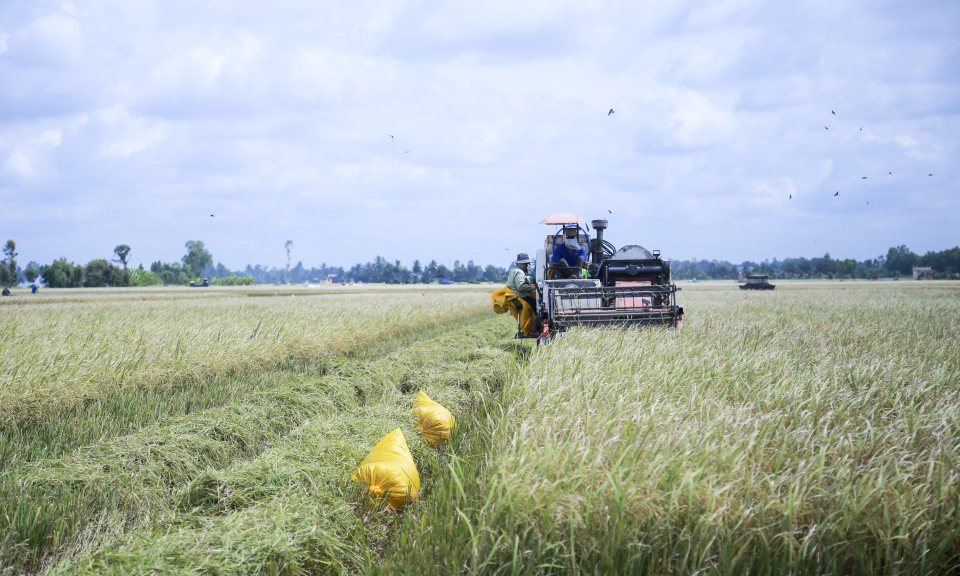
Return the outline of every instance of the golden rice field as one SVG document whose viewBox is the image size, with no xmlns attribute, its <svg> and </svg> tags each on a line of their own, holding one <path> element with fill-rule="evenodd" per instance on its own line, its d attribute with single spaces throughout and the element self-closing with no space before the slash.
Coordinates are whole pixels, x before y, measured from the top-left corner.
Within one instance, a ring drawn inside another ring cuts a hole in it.
<svg viewBox="0 0 960 576">
<path fill-rule="evenodd" d="M 408 519 L 386 561 L 373 567 L 374 573 L 473 574 L 955 574 L 960 572 L 960 285 L 956 283 L 859 283 L 783 283 L 771 293 L 743 293 L 730 284 L 684 285 L 679 297 L 688 312 L 684 331 L 586 330 L 572 332 L 545 350 L 537 350 L 476 427 L 485 440 L 483 450 L 465 448 L 443 492 L 432 497 L 424 514 Z"/>
<path fill-rule="evenodd" d="M 0 335 L 0 415 L 74 404 L 135 386 L 176 385 L 229 374 L 242 370 L 272 368 L 356 349 L 406 330 L 416 330 L 478 313 L 487 306 L 487 289 L 465 288 L 439 290 L 435 287 L 354 290 L 337 286 L 310 289 L 271 287 L 206 289 L 128 289 L 46 290 L 37 296 L 26 294 L 0 302 L 0 315 L 4 328 Z"/>
<path fill-rule="evenodd" d="M 216 290 L 46 290 L 38 297 L 17 295 L 0 305 L 0 465 L 0 573 L 38 573 L 71 565 L 82 566 L 87 554 L 176 526 L 179 519 L 212 519 L 204 486 L 219 473 L 269 460 L 277 452 L 324 472 L 309 479 L 328 488 L 297 497 L 345 497 L 349 468 L 329 470 L 330 461 L 302 462 L 306 454 L 334 450 L 344 467 L 383 426 L 410 425 L 405 402 L 423 387 L 455 408 L 465 408 L 496 371 L 478 339 L 470 349 L 443 349 L 465 329 L 489 335 L 477 322 L 488 317 L 490 287 L 458 287 L 293 289 L 272 287 Z M 281 475 L 272 467 L 253 491 L 272 501 Z M 310 564 L 308 546 L 295 553 L 293 563 Z M 356 548 L 342 565 L 358 567 L 362 551 Z M 428 465 L 431 455 L 411 437 L 411 446 Z M 273 553 L 267 548 L 263 556 L 241 551 L 250 562 L 263 561 Z M 281 446 L 303 447 L 303 436 L 315 436 L 307 453 Z M 356 518 L 344 530 L 354 536 L 363 527 Z M 512 352 L 495 348 L 488 355 L 513 357 Z M 435 357 L 444 358 L 444 367 L 429 367 Z M 330 432 L 333 425 L 336 434 L 322 441 L 315 435 Z M 502 324 L 496 323 L 497 343 L 504 334 Z M 336 513 L 350 512 L 353 505 L 343 504 Z M 465 353 L 475 362 L 456 362 Z"/>
<path fill-rule="evenodd" d="M 573 330 L 547 347 L 515 346 L 513 319 L 489 312 L 492 287 L 381 288 L 308 296 L 278 286 L 215 291 L 46 291 L 43 301 L 2 303 L 0 345 L 0 502 L 0 574 L 250 574 L 509 574 L 960 574 L 960 282 L 781 282 L 773 293 L 742 293 L 733 283 L 683 284 L 678 300 L 687 310 L 685 329 Z M 421 500 L 398 514 L 368 509 L 349 474 L 380 437 L 401 426 L 423 478 Z M 439 452 L 421 442 L 408 413 L 420 388 L 452 410 L 459 423 L 450 445 Z"/>
</svg>

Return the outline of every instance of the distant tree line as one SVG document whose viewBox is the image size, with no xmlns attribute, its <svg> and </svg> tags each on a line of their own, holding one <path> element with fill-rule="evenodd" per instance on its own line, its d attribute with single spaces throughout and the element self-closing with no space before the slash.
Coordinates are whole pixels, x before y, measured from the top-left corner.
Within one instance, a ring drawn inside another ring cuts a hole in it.
<svg viewBox="0 0 960 576">
<path fill-rule="evenodd" d="M 288 255 L 287 267 L 281 268 L 249 265 L 243 270 L 230 270 L 221 263 L 213 264 L 213 257 L 202 241 L 191 240 L 185 243 L 186 253 L 179 262 L 154 261 L 147 270 L 141 265 L 135 269 L 128 268 L 130 246 L 123 244 L 114 248 L 115 260 L 95 259 L 85 265 L 72 263 L 63 257 L 45 266 L 31 261 L 23 271 L 16 263 L 16 243 L 10 239 L 3 249 L 5 257 L 0 266 L 0 284 L 7 286 L 25 283 L 31 284 L 38 280 L 48 287 L 111 287 L 169 285 L 183 285 L 208 279 L 211 285 L 281 284 L 311 282 L 418 283 L 432 283 L 443 277 L 455 282 L 499 282 L 505 280 L 507 269 L 490 265 L 481 268 L 472 261 L 462 264 L 458 259 L 451 268 L 433 261 L 424 266 L 417 259 L 409 269 L 398 261 L 390 262 L 378 255 L 374 261 L 356 265 L 348 269 L 322 264 L 318 267 L 306 268 L 301 261 L 291 268 L 289 255 L 292 242 L 288 241 L 285 247 Z"/>
<path fill-rule="evenodd" d="M 15 240 L 8 240 L 3 246 L 3 259 L 0 263 L 0 285 L 9 286 L 41 280 L 47 287 L 109 287 L 166 285 L 186 285 L 206 278 L 214 285 L 280 284 L 309 282 L 430 283 L 445 278 L 455 282 L 505 282 L 507 268 L 490 265 L 482 267 L 471 261 L 464 264 L 457 260 L 451 268 L 432 260 L 426 265 L 415 259 L 409 269 L 397 260 L 391 262 L 380 256 L 369 262 L 348 268 L 323 265 L 307 268 L 300 262 L 290 267 L 290 240 L 285 247 L 289 258 L 285 268 L 248 265 L 244 270 L 231 271 L 221 263 L 213 264 L 213 257 L 201 241 L 192 240 L 185 243 L 186 253 L 179 262 L 153 262 L 148 271 L 141 265 L 136 269 L 128 268 L 131 247 L 122 243 L 114 249 L 114 260 L 95 259 L 85 265 L 72 263 L 62 258 L 44 266 L 32 261 L 22 270 L 18 264 Z M 914 266 L 930 266 L 935 279 L 960 279 L 960 247 L 918 255 L 902 245 L 890 248 L 885 256 L 859 261 L 852 259 L 834 259 L 828 254 L 808 259 L 803 257 L 759 262 L 745 261 L 739 264 L 715 260 L 675 260 L 671 262 L 673 279 L 736 279 L 742 274 L 764 274 L 777 279 L 844 279 L 910 276 Z"/>
<path fill-rule="evenodd" d="M 807 259 L 803 257 L 759 262 L 744 261 L 740 264 L 734 264 L 727 261 L 703 260 L 671 261 L 673 279 L 736 279 L 742 274 L 767 274 L 770 278 L 783 279 L 863 279 L 873 277 L 887 277 L 912 276 L 913 266 L 928 266 L 932 268 L 934 279 L 960 279 L 960 246 L 937 252 L 930 251 L 922 256 L 913 253 L 904 245 L 889 248 L 887 255 L 861 261 L 853 259 L 832 259 L 828 252 L 823 257 Z"/>
<path fill-rule="evenodd" d="M 415 260 L 409 270 L 398 261 L 391 263 L 378 255 L 373 262 L 355 265 L 344 273 L 344 281 L 351 281 L 397 283 L 429 283 L 445 278 L 455 282 L 496 282 L 505 281 L 507 269 L 491 265 L 484 267 L 477 265 L 471 260 L 464 264 L 455 259 L 452 269 L 433 260 L 423 266 L 419 260 Z"/>
</svg>

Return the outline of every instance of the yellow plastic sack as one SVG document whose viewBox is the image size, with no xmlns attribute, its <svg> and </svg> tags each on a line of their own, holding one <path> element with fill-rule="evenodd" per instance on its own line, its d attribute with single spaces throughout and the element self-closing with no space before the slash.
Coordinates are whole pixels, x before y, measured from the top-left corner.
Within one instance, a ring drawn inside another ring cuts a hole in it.
<svg viewBox="0 0 960 576">
<path fill-rule="evenodd" d="M 412 412 L 418 419 L 417 429 L 421 434 L 424 441 L 432 447 L 436 447 L 448 439 L 455 424 L 455 419 L 446 408 L 432 400 L 424 391 L 420 391 L 414 403 Z"/>
<path fill-rule="evenodd" d="M 533 332 L 535 326 L 536 316 L 535 312 L 531 306 L 524 300 L 520 298 L 507 286 L 496 291 L 492 295 L 494 306 L 494 311 L 498 314 L 502 314 L 509 311 L 515 318 L 519 320 L 524 335 L 530 336 Z"/>
<path fill-rule="evenodd" d="M 393 509 L 399 510 L 409 498 L 416 501 L 421 486 L 418 471 L 401 430 L 399 427 L 381 439 L 352 475 L 352 479 L 363 484 L 364 488 L 370 492 L 372 497 L 385 499 Z"/>
</svg>

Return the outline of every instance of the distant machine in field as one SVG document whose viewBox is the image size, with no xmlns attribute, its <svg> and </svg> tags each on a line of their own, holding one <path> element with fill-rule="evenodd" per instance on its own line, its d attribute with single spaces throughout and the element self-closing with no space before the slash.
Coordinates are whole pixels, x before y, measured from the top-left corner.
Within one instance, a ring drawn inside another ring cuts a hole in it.
<svg viewBox="0 0 960 576">
<path fill-rule="evenodd" d="M 776 285 L 769 284 L 767 275 L 747 275 L 746 282 L 738 287 L 742 290 L 773 290 Z"/>
<path fill-rule="evenodd" d="M 543 248 L 536 252 L 536 315 L 542 326 L 541 334 L 524 335 L 519 329 L 517 338 L 537 338 L 539 343 L 573 326 L 590 325 L 612 326 L 659 325 L 680 328 L 683 321 L 683 308 L 676 304 L 677 285 L 671 283 L 670 261 L 661 260 L 659 250 L 650 251 L 638 245 L 627 245 L 618 250 L 602 237 L 608 220 L 599 219 L 591 222 L 596 234 L 595 238 L 589 237 L 590 226 L 577 214 L 555 214 L 544 219 L 540 224 L 560 226 L 556 232 L 547 236 Z M 549 267 L 554 250 L 564 243 L 565 231 L 576 228 L 576 239 L 589 257 L 582 267 Z"/>
</svg>

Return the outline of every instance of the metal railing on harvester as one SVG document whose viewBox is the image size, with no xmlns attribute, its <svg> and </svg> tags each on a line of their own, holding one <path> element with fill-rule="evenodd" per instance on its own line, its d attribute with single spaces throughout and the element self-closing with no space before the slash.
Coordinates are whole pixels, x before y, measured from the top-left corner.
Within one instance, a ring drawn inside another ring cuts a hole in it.
<svg viewBox="0 0 960 576">
<path fill-rule="evenodd" d="M 596 287 L 582 288 L 573 286 L 551 288 L 548 303 L 548 311 L 552 326 L 560 329 L 578 325 L 616 325 L 653 324 L 676 325 L 679 310 L 676 304 L 676 285 L 658 286 L 649 285 L 645 286 Z"/>
</svg>

